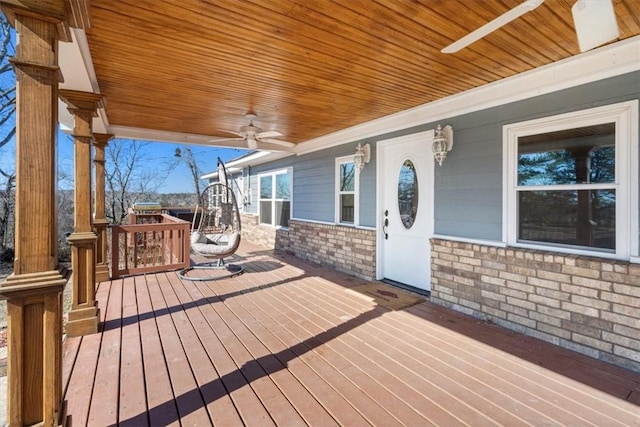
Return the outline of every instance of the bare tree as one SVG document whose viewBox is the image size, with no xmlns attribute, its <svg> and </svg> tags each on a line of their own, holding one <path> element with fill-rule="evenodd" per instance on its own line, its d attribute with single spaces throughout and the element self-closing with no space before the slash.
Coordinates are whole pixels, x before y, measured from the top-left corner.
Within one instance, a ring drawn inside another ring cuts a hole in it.
<svg viewBox="0 0 640 427">
<path fill-rule="evenodd" d="M 0 249 L 3 249 L 7 247 L 13 247 L 13 234 L 11 231 L 13 228 L 13 216 L 15 196 L 14 190 L 15 184 L 15 174 L 9 174 L 0 169 L 0 174 L 4 179 L 4 184 L 2 189 L 0 189 Z"/>
<path fill-rule="evenodd" d="M 145 141 L 115 139 L 107 145 L 106 154 L 105 176 L 106 186 L 106 218 L 113 224 L 121 224 L 126 216 L 128 209 L 138 202 L 150 201 L 157 197 L 157 190 L 162 185 L 170 171 L 176 166 L 172 164 L 161 164 L 159 169 L 149 168 L 149 164 L 155 163 L 151 157 L 150 143 Z"/>
<path fill-rule="evenodd" d="M 9 58 L 14 55 L 15 49 L 12 38 L 12 29 L 4 14 L 0 14 L 0 149 L 9 143 L 14 137 L 16 130 L 15 120 L 16 102 L 16 93 L 15 74 Z M 15 191 L 15 181 L 16 177 L 14 168 L 0 165 L 0 249 L 13 246 L 13 238 Z"/>
<path fill-rule="evenodd" d="M 183 160 L 187 166 L 192 176 L 194 187 L 195 193 L 199 201 L 202 193 L 202 183 L 200 177 L 202 175 L 201 170 L 195 157 L 193 153 L 189 147 L 182 149 L 176 149 L 175 157 L 179 160 L 177 161 Z"/>
</svg>

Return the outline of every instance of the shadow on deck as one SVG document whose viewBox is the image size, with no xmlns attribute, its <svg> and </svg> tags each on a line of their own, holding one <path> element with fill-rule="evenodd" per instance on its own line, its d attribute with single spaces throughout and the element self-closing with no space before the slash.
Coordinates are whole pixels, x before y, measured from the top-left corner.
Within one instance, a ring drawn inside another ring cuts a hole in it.
<svg viewBox="0 0 640 427">
<path fill-rule="evenodd" d="M 102 332 L 90 336 L 67 339 L 64 344 L 64 383 L 69 415 L 73 425 L 287 425 L 526 425 L 640 425 L 640 376 L 581 355 L 425 302 L 400 311 L 389 311 L 361 294 L 348 290 L 364 281 L 284 255 L 276 255 L 245 243 L 232 261 L 246 267 L 243 275 L 219 281 L 189 282 L 180 280 L 175 272 L 130 277 L 100 284 L 97 297 L 101 308 Z"/>
</svg>

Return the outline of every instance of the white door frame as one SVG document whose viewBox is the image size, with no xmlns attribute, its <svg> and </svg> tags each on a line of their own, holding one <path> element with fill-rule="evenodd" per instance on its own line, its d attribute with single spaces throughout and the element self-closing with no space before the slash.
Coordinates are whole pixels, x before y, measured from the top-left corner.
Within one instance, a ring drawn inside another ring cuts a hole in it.
<svg viewBox="0 0 640 427">
<path fill-rule="evenodd" d="M 376 150 L 376 212 L 376 279 L 383 279 L 384 266 L 383 249 L 382 224 L 383 220 L 382 205 L 385 186 L 391 184 L 382 182 L 382 168 L 386 166 L 380 149 L 386 145 L 396 144 L 420 140 L 424 141 L 430 152 L 435 133 L 436 132 L 432 129 L 427 131 L 406 135 L 389 139 L 377 141 Z M 432 208 L 432 212 L 434 212 L 434 161 L 430 161 L 426 171 L 427 178 L 426 180 L 430 186 L 428 189 L 426 201 Z M 434 234 L 434 226 L 435 214 L 428 222 L 428 229 L 426 237 L 430 239 Z M 390 185 L 398 185 L 395 182 Z"/>
</svg>

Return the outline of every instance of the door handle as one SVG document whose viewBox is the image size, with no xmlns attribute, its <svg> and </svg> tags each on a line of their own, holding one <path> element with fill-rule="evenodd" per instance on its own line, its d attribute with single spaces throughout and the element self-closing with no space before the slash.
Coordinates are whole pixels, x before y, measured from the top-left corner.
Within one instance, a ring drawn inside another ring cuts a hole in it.
<svg viewBox="0 0 640 427">
<path fill-rule="evenodd" d="M 387 228 L 389 224 L 388 214 L 388 210 L 387 211 L 386 209 L 384 213 L 385 217 L 382 229 L 384 236 L 385 240 L 389 239 L 388 238 Z"/>
</svg>

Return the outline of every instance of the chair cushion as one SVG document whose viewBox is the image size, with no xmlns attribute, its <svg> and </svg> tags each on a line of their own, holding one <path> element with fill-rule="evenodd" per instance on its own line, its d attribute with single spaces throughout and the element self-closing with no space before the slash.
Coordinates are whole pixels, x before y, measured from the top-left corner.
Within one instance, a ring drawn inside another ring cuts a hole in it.
<svg viewBox="0 0 640 427">
<path fill-rule="evenodd" d="M 194 231 L 191 236 L 191 245 L 193 245 L 199 243 L 203 243 L 203 244 L 207 243 L 207 236 L 204 234 L 197 231 Z"/>
<path fill-rule="evenodd" d="M 215 235 L 205 236 L 205 242 L 197 241 L 194 243 L 192 238 L 191 248 L 196 252 L 206 256 L 219 256 L 230 255 L 237 243 L 240 235 L 237 231 L 228 235 Z"/>
</svg>

